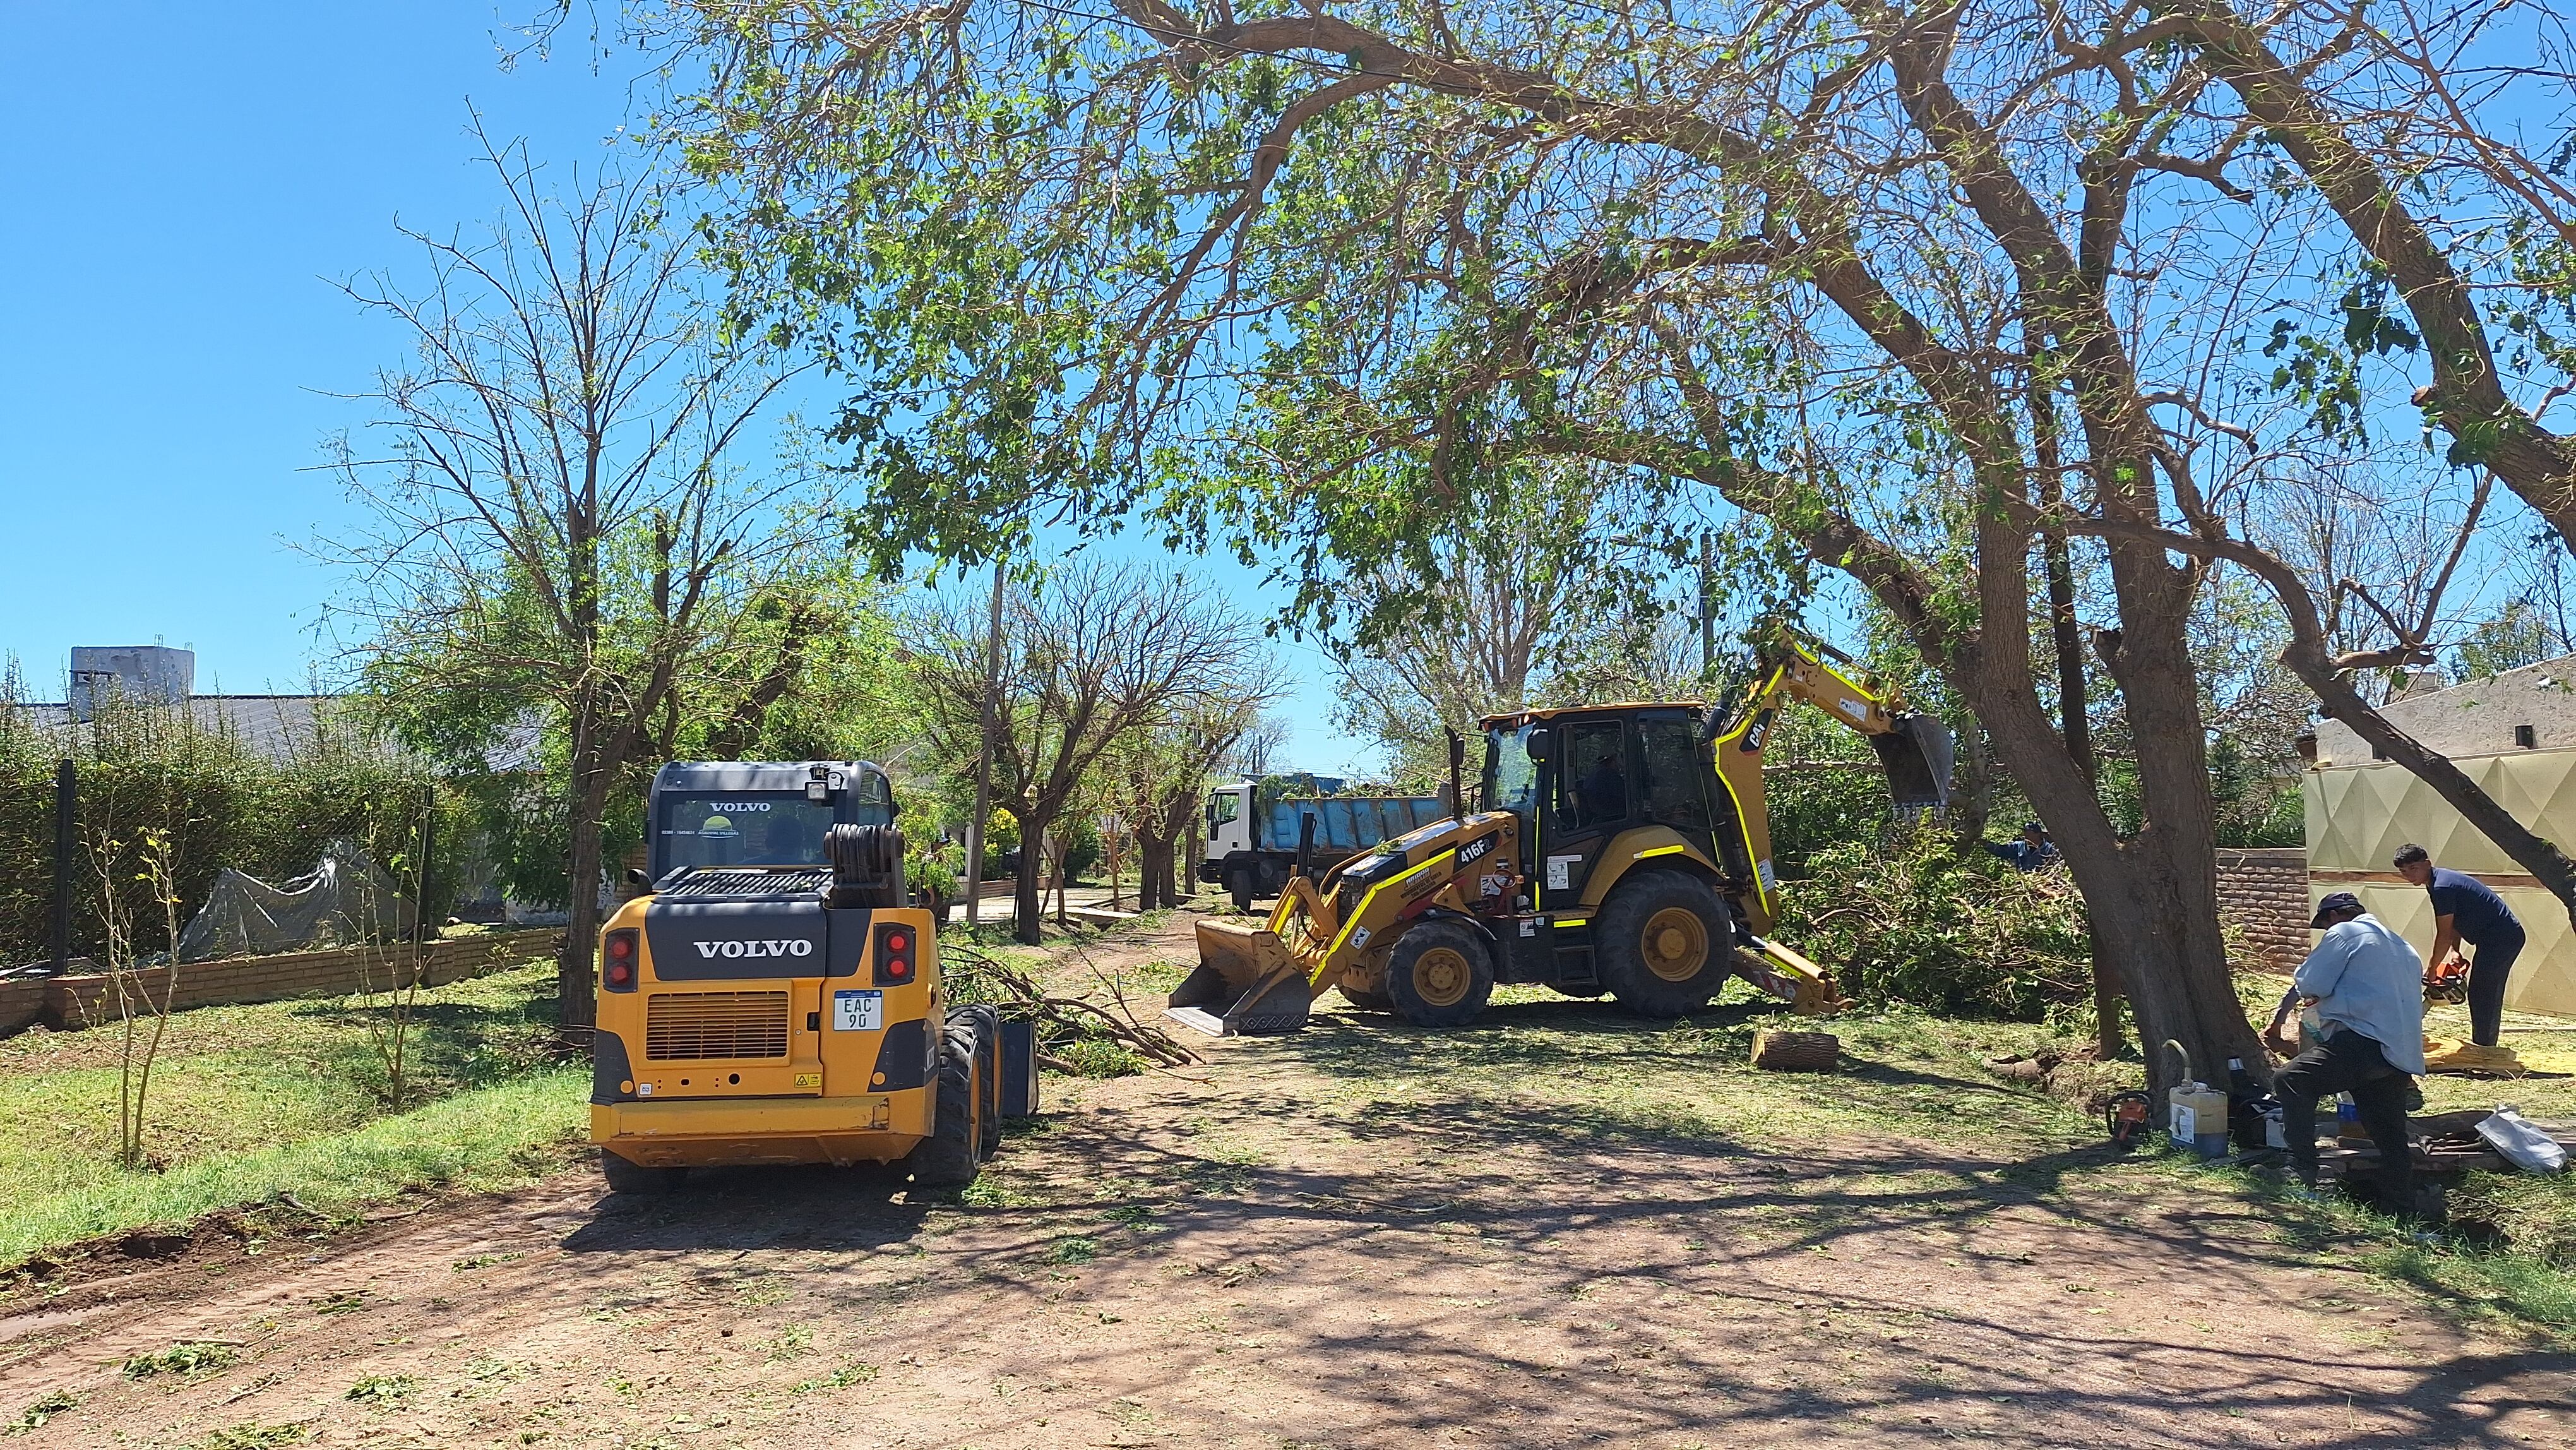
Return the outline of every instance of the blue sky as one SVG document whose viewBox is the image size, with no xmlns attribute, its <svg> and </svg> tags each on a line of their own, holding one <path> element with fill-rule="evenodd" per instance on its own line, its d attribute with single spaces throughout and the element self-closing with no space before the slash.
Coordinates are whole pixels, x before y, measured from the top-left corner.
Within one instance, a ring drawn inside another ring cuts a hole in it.
<svg viewBox="0 0 2576 1450">
<path fill-rule="evenodd" d="M 11 204 L 0 247 L 0 478 L 15 566 L 0 578 L 0 658 L 16 656 L 34 696 L 56 699 L 71 645 L 165 642 L 195 648 L 201 691 L 301 691 L 332 652 L 316 630 L 341 579 L 298 547 L 359 521 L 321 462 L 323 439 L 365 415 L 331 394 L 362 390 L 377 365 L 401 360 L 402 337 L 340 295 L 334 280 L 414 260 L 393 222 L 439 231 L 492 216 L 497 200 L 465 134 L 469 101 L 496 137 L 526 136 L 536 158 L 556 167 L 600 158 L 649 82 L 633 57 L 594 63 L 579 44 L 505 68 L 500 13 L 473 5 L 384 0 L 352 5 L 123 5 L 10 3 L 6 86 L 0 86 L 0 141 Z M 1331 694 L 1319 653 L 1283 645 L 1301 681 L 1288 756 L 1300 768 L 1351 770 L 1363 752 L 1329 725 Z"/>
</svg>

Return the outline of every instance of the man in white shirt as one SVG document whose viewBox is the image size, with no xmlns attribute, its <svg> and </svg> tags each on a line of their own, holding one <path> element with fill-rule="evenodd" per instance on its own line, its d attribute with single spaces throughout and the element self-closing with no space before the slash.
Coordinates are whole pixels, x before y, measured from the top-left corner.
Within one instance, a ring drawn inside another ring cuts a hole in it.
<svg viewBox="0 0 2576 1450">
<path fill-rule="evenodd" d="M 2413 1212 L 2413 1168 L 2406 1128 L 2406 1096 L 2414 1075 L 2422 1074 L 2422 961 L 2404 939 L 2364 911 L 2353 893 L 2337 892 L 2322 899 L 2311 924 L 2326 933 L 2299 968 L 2265 1038 L 2286 1054 L 2291 1048 L 2284 1030 L 2293 1006 L 2312 1008 L 2321 1026 L 2321 1040 L 2313 1041 L 2274 1077 L 2274 1091 L 2283 1104 L 2283 1128 L 2292 1162 L 2302 1181 L 2313 1187 L 2318 1173 L 2314 1113 L 2319 1098 L 2349 1091 L 2381 1160 L 2376 1178 L 2383 1207 L 2399 1215 Z"/>
</svg>

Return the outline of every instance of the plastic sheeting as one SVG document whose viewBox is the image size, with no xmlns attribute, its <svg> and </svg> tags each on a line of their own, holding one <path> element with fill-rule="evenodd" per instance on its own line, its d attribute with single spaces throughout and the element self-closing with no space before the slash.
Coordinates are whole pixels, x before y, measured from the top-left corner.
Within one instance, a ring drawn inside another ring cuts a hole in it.
<svg viewBox="0 0 2576 1450">
<path fill-rule="evenodd" d="M 326 844 L 315 871 L 275 886 L 228 867 L 217 876 L 206 903 L 180 934 L 179 956 L 184 963 L 384 939 L 408 933 L 414 925 L 413 910 L 388 877 L 354 841 L 335 839 Z"/>
</svg>

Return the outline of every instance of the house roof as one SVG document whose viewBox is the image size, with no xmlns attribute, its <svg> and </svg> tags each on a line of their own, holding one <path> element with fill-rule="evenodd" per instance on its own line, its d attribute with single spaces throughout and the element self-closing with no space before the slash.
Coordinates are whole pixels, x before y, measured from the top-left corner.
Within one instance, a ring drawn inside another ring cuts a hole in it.
<svg viewBox="0 0 2576 1450">
<path fill-rule="evenodd" d="M 2443 688 L 2417 691 L 2379 706 L 2381 715 L 2429 748 L 2453 759 L 2546 750 L 2576 749 L 2576 656 L 2567 656 Z M 2373 758 L 2370 747 L 2347 726 L 2329 719 L 2316 727 L 2319 766 L 2367 765 Z M 2532 742 L 2528 747 L 2517 740 L 2517 726 L 2529 726 Z"/>
<path fill-rule="evenodd" d="M 284 760 L 311 746 L 323 725 L 320 718 L 333 696 L 305 694 L 301 695 L 193 695 L 184 703 L 193 720 L 203 728 L 225 731 L 239 737 L 250 750 L 266 760 Z M 17 705 L 22 718 L 40 730 L 65 731 L 78 724 L 68 702 L 36 702 Z"/>
</svg>

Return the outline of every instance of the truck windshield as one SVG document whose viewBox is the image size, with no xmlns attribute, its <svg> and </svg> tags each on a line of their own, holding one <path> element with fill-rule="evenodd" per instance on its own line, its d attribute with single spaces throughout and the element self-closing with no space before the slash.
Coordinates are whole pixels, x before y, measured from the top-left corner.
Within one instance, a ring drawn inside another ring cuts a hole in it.
<svg viewBox="0 0 2576 1450">
<path fill-rule="evenodd" d="M 1241 802 L 1238 792 L 1230 788 L 1210 794 L 1207 805 L 1207 817 L 1211 831 L 1238 818 Z"/>
<path fill-rule="evenodd" d="M 662 795 L 657 802 L 656 858 L 663 870 L 681 866 L 774 865 L 819 865 L 824 863 L 824 834 L 835 819 L 833 804 L 810 802 L 801 794 L 736 792 L 723 794 L 677 793 Z"/>
<path fill-rule="evenodd" d="M 1488 731 L 1488 745 L 1482 783 L 1483 809 L 1490 811 L 1508 811 L 1527 817 L 1536 805 L 1536 767 L 1527 750 L 1528 725 L 1515 729 L 1495 729 Z"/>
</svg>

